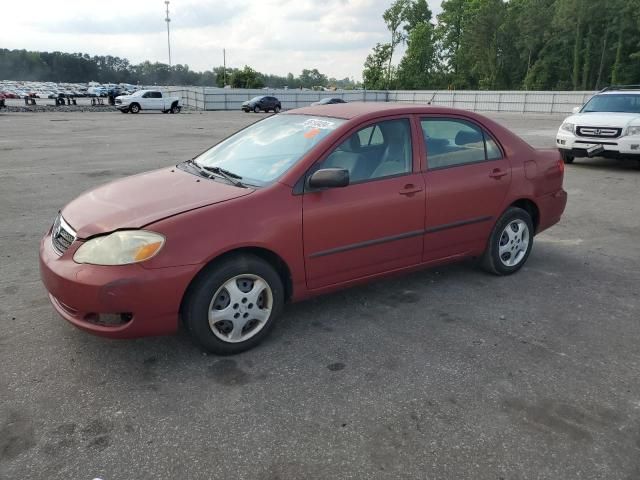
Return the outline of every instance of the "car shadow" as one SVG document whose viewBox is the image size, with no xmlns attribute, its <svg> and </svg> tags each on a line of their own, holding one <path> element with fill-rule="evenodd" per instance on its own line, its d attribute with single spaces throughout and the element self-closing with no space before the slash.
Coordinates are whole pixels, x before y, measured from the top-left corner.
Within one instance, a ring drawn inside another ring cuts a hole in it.
<svg viewBox="0 0 640 480">
<path fill-rule="evenodd" d="M 595 157 L 591 158 L 576 158 L 572 164 L 568 165 L 569 168 L 584 168 L 598 170 L 617 170 L 635 172 L 640 172 L 640 160 L 628 159 L 612 159 L 601 157 Z"/>
</svg>

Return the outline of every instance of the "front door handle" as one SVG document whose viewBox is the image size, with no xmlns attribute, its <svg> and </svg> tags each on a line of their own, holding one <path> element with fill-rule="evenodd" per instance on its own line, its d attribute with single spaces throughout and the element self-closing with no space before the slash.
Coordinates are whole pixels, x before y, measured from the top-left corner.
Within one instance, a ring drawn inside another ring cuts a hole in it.
<svg viewBox="0 0 640 480">
<path fill-rule="evenodd" d="M 409 196 L 422 191 L 422 187 L 416 186 L 412 184 L 406 184 L 399 192 L 399 194 Z"/>
<path fill-rule="evenodd" d="M 503 170 L 496 168 L 489 174 L 490 177 L 495 179 L 499 179 L 504 176 L 508 175 L 508 171 Z"/>
</svg>

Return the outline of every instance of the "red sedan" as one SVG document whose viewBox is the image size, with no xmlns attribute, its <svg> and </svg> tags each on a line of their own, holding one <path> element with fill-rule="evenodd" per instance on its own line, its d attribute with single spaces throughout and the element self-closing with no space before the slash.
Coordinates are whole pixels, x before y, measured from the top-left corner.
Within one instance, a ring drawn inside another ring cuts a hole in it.
<svg viewBox="0 0 640 480">
<path fill-rule="evenodd" d="M 75 326 L 95 334 L 119 339 L 176 332 L 181 320 L 199 345 L 218 354 L 233 354 L 257 345 L 268 333 L 287 300 L 295 301 L 389 275 L 476 256 L 490 273 L 508 276 L 521 268 L 531 252 L 534 235 L 559 222 L 568 198 L 563 188 L 563 164 L 557 150 L 536 150 L 496 122 L 475 113 L 446 108 L 382 103 L 351 103 L 304 108 L 269 117 L 238 132 L 188 162 L 112 182 L 78 197 L 64 207 L 40 245 L 41 275 L 56 311 Z"/>
</svg>

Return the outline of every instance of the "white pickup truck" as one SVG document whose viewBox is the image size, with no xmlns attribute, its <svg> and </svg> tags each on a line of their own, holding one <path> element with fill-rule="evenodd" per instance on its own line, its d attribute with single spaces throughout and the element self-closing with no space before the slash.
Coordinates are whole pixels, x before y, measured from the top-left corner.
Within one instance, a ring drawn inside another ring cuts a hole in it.
<svg viewBox="0 0 640 480">
<path fill-rule="evenodd" d="M 161 111 L 164 113 L 179 113 L 181 109 L 180 101 L 180 97 L 171 97 L 164 93 L 158 90 L 140 90 L 130 95 L 125 95 L 116 97 L 115 102 L 115 107 L 123 113 L 137 113 L 143 110 L 150 110 Z"/>
</svg>

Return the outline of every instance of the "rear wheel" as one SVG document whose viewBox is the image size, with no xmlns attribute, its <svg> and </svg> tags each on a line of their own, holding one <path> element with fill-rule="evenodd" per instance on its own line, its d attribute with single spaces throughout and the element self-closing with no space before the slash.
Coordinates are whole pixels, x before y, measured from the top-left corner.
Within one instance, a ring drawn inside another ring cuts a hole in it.
<svg viewBox="0 0 640 480">
<path fill-rule="evenodd" d="M 177 104 L 173 104 L 175 105 L 172 105 L 171 110 L 170 109 L 171 114 L 176 114 L 180 112 L 180 108 Z"/>
<path fill-rule="evenodd" d="M 281 108 L 279 105 L 277 105 L 274 107 L 274 111 L 276 114 L 280 112 Z"/>
<path fill-rule="evenodd" d="M 534 230 L 532 219 L 528 212 L 520 208 L 510 207 L 500 218 L 494 227 L 481 263 L 484 270 L 497 275 L 508 275 L 514 273 L 524 265 L 532 249 Z"/>
<path fill-rule="evenodd" d="M 575 157 L 569 154 L 565 151 L 564 150 L 560 152 L 564 163 L 566 164 L 570 164 L 574 162 Z"/>
<path fill-rule="evenodd" d="M 256 346 L 269 332 L 273 326 L 275 318 L 280 314 L 284 303 L 284 287 L 278 274 L 270 264 L 255 255 L 238 255 L 213 265 L 202 273 L 190 288 L 183 306 L 183 316 L 185 324 L 195 342 L 208 351 L 221 355 L 235 354 Z"/>
</svg>

